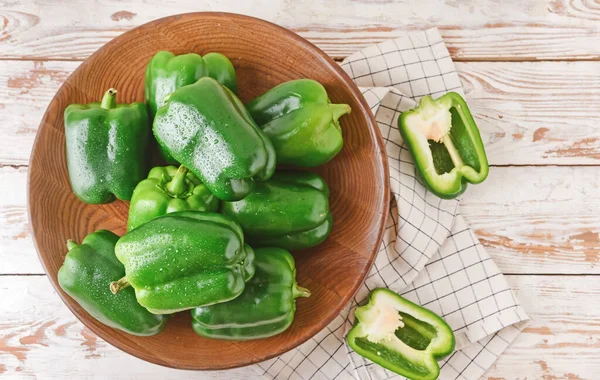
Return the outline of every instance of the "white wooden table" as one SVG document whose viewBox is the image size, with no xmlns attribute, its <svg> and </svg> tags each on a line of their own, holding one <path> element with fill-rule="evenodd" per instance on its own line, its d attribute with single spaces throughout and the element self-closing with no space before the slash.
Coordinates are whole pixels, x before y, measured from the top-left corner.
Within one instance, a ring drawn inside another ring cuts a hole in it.
<svg viewBox="0 0 600 380">
<path fill-rule="evenodd" d="M 596 0 L 435 0 L 401 1 L 387 0 L 229 1 L 137 0 L 130 2 L 111 0 L 55 2 L 48 0 L 23 2 L 7 0 L 0 4 L 0 378 L 131 378 L 138 379 L 189 378 L 202 379 L 255 378 L 251 369 L 206 373 L 177 371 L 152 365 L 120 352 L 92 334 L 70 313 L 53 290 L 40 265 L 31 240 L 26 211 L 26 179 L 29 154 L 41 116 L 58 87 L 83 60 L 110 39 L 135 26 L 171 14 L 205 10 L 237 12 L 259 17 L 292 29 L 338 60 L 366 45 L 391 38 L 406 30 L 439 27 L 455 60 L 473 113 L 480 127 L 492 168 L 485 184 L 469 187 L 460 209 L 505 274 L 533 321 L 486 375 L 486 379 L 596 379 L 600 373 L 600 77 L 600 3 Z"/>
</svg>

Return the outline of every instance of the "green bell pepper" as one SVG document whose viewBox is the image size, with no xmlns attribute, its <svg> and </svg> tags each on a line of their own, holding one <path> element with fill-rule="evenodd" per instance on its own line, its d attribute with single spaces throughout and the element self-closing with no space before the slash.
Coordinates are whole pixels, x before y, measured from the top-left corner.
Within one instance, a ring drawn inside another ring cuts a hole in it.
<svg viewBox="0 0 600 380">
<path fill-rule="evenodd" d="M 176 160 L 184 165 L 197 175 L 208 189 L 220 199 L 230 201 L 242 199 L 251 191 L 254 180 L 261 181 L 270 178 L 275 169 L 275 153 L 271 142 L 256 125 L 239 99 L 228 89 L 209 77 L 203 77 L 193 84 L 181 88 L 172 93 L 166 104 L 158 110 L 153 125 L 154 134 L 158 141 Z"/>
<path fill-rule="evenodd" d="M 117 260 L 114 251 L 115 245 L 119 237 L 110 231 L 100 230 L 86 236 L 81 245 L 69 240 L 67 246 L 69 251 L 65 258 L 64 263 L 58 272 L 58 281 L 62 289 L 92 316 L 100 322 L 110 327 L 122 330 L 130 334 L 144 336 L 155 335 L 163 330 L 167 320 L 166 316 L 152 314 L 137 303 L 133 289 L 126 289 L 115 296 L 109 290 L 109 285 L 114 278 L 119 278 L 125 274 L 124 266 Z"/>
<path fill-rule="evenodd" d="M 180 211 L 156 218 L 130 231 L 119 240 L 115 249 L 116 257 L 124 264 L 126 276 L 110 284 L 111 292 L 116 293 L 130 285 L 134 288 L 138 302 L 152 313 L 159 314 L 168 314 L 197 307 L 228 301 L 240 295 L 244 289 L 245 283 L 254 275 L 254 250 L 245 244 L 242 230 L 236 223 L 224 215 L 194 211 Z"/>
<path fill-rule="evenodd" d="M 296 297 L 310 297 L 310 291 L 297 285 L 295 264 L 292 255 L 286 250 L 279 248 L 257 248 L 255 252 L 255 262 L 256 272 L 252 279 L 247 283 L 244 291 L 240 296 L 229 302 L 192 309 L 192 325 L 195 332 L 200 335 L 205 337 L 230 340 L 247 340 L 264 338 L 279 334 L 284 331 L 292 324 L 296 308 Z"/>
<path fill-rule="evenodd" d="M 460 95 L 454 92 L 450 92 L 435 100 L 428 96 L 422 97 L 418 107 L 402 113 L 398 120 L 399 129 L 413 157 L 419 175 L 428 189 L 440 197 L 447 199 L 455 198 L 466 190 L 467 183 L 478 184 L 485 180 L 489 171 L 489 167 L 484 147 L 479 131 L 466 103 Z"/>
<path fill-rule="evenodd" d="M 222 202 L 222 213 L 229 216 L 241 225 L 250 244 L 261 246 L 275 246 L 291 250 L 306 248 L 318 245 L 326 239 L 331 231 L 333 219 L 329 209 L 329 188 L 323 179 L 316 174 L 310 172 L 290 171 L 277 171 L 270 180 L 256 183 L 253 191 L 242 200 L 234 202 Z"/>
<path fill-rule="evenodd" d="M 237 82 L 235 70 L 230 60 L 222 54 L 214 52 L 202 56 L 192 53 L 175 56 L 172 52 L 160 51 L 153 56 L 148 65 L 145 74 L 145 96 L 152 119 L 160 106 L 165 104 L 166 97 L 180 87 L 195 83 L 199 78 L 208 76 L 212 77 L 235 93 L 237 92 Z M 176 162 L 163 147 L 159 145 L 159 151 L 168 164 L 175 164 Z"/>
<path fill-rule="evenodd" d="M 277 164 L 311 167 L 322 165 L 330 160 L 339 153 L 343 145 L 342 131 L 338 119 L 343 115 L 351 112 L 351 107 L 346 104 L 331 104 L 325 89 L 321 84 L 316 81 L 308 79 L 301 79 L 283 83 L 251 101 L 247 106 L 249 112 L 256 122 L 273 143 L 277 154 Z"/>
<path fill-rule="evenodd" d="M 440 369 L 437 361 L 448 355 L 454 350 L 455 338 L 451 328 L 443 319 L 432 312 L 405 299 L 390 290 L 381 288 L 371 291 L 368 304 L 358 307 L 355 311 L 356 322 L 346 338 L 349 345 L 356 353 L 391 371 L 413 380 L 430 380 L 437 379 Z"/>
<path fill-rule="evenodd" d="M 147 178 L 139 183 L 134 190 L 129 209 L 128 230 L 134 229 L 146 222 L 159 216 L 178 211 L 193 210 L 197 211 L 214 212 L 218 210 L 219 201 L 201 182 L 195 175 L 191 173 L 183 165 L 178 168 L 172 166 L 156 167 L 151 170 Z"/>
<path fill-rule="evenodd" d="M 146 174 L 145 155 L 148 143 L 150 131 L 146 106 L 142 103 L 116 104 L 116 90 L 110 88 L 105 94 L 101 103 L 91 103 L 86 105 L 72 104 L 65 109 L 64 117 L 67 163 L 72 189 L 79 199 L 90 204 L 110 203 L 116 198 L 122 200 L 130 200 L 135 186 Z"/>
</svg>

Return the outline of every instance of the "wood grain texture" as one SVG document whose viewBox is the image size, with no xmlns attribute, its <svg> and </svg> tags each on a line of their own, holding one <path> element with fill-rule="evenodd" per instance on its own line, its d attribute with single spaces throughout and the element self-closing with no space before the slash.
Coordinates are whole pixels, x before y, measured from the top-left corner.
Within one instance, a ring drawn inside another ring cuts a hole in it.
<svg viewBox="0 0 600 380">
<path fill-rule="evenodd" d="M 26 197 L 26 184 L 27 168 L 0 167 L 0 192 L 5 195 L 0 199 L 0 274 L 44 274 L 33 244 L 29 228 L 29 222 L 27 214 Z"/>
<path fill-rule="evenodd" d="M 267 19 L 294 30 L 339 60 L 369 44 L 396 37 L 406 30 L 438 26 L 455 61 L 600 60 L 600 8 L 595 0 L 486 0 L 482 1 L 450 0 L 399 1 L 385 0 L 280 1 L 264 6 L 263 0 L 219 1 L 136 0 L 129 2 L 102 0 L 92 3 L 74 0 L 62 5 L 44 0 L 33 2 L 0 1 L 0 141 L 0 257 L 0 293 L 4 307 L 0 307 L 0 378 L 117 378 L 148 379 L 178 378 L 227 379 L 255 379 L 254 372 L 248 369 L 193 374 L 152 365 L 126 355 L 95 336 L 66 309 L 46 278 L 39 276 L 1 276 L 6 273 L 43 274 L 27 228 L 25 186 L 28 157 L 38 125 L 46 107 L 59 86 L 81 61 L 114 37 L 138 25 L 171 14 L 202 10 L 235 11 Z M 457 66 L 472 110 L 483 133 L 492 165 L 599 165 L 599 67 L 596 62 L 555 62 L 523 63 L 457 62 Z M 598 167 L 519 167 L 493 168 L 486 183 L 471 187 L 462 200 L 461 210 L 504 273 L 546 273 L 598 274 L 600 215 Z M 534 321 L 483 378 L 491 380 L 527 379 L 568 380 L 596 378 L 600 372 L 599 341 L 600 332 L 598 276 L 506 276 Z"/>
<path fill-rule="evenodd" d="M 385 226 L 389 204 L 389 174 L 379 130 L 365 100 L 351 80 L 336 63 L 308 42 L 278 26 L 250 17 L 218 13 L 194 13 L 156 21 L 119 36 L 90 57 L 69 77 L 53 98 L 42 120 L 32 152 L 28 180 L 28 206 L 32 236 L 46 273 L 66 304 L 85 325 L 108 342 L 135 356 L 154 363 L 181 369 L 226 369 L 258 362 L 286 352 L 307 340 L 335 318 L 352 297 L 367 275 L 378 249 Z M 342 120 L 345 127 L 344 148 L 332 161 L 316 169 L 328 183 L 331 190 L 329 203 L 335 222 L 329 238 L 317 247 L 299 252 L 295 256 L 299 282 L 312 291 L 312 297 L 299 301 L 294 324 L 282 334 L 266 339 L 251 341 L 221 341 L 198 337 L 190 327 L 190 312 L 179 313 L 172 317 L 163 333 L 150 337 L 135 337 L 105 326 L 87 314 L 81 306 L 63 292 L 58 285 L 57 273 L 64 260 L 64 246 L 67 238 L 79 242 L 88 234 L 99 229 L 107 229 L 121 235 L 125 230 L 129 203 L 119 201 L 102 205 L 89 205 L 79 200 L 72 192 L 66 166 L 63 112 L 68 104 L 95 101 L 110 87 L 118 89 L 117 102 L 143 101 L 145 67 L 155 52 L 171 48 L 177 55 L 193 51 L 204 54 L 215 49 L 229 57 L 235 66 L 240 99 L 247 101 L 280 83 L 309 76 L 324 85 L 332 102 L 349 104 L 353 112 Z"/>
<path fill-rule="evenodd" d="M 75 68 L 79 66 L 80 62 L 44 62 L 22 61 L 0 61 L 0 96 L 4 99 L 0 100 L 0 129 L 3 137 L 0 141 L 0 164 L 27 165 L 35 136 L 37 132 L 39 123 L 49 102 L 58 89 Z"/>
<path fill-rule="evenodd" d="M 47 379 L 63 379 L 67 378 L 84 379 L 133 379 L 156 380 L 169 378 L 178 379 L 240 379 L 257 378 L 253 370 L 243 369 L 236 369 L 225 371 L 195 373 L 188 371 L 178 371 L 149 363 L 122 352 L 99 338 L 79 321 L 64 305 L 45 276 L 9 276 L 0 278 L 0 295 L 4 302 L 0 327 L 0 378 L 36 379 L 42 376 Z"/>
<path fill-rule="evenodd" d="M 211 372 L 195 373 L 167 369 L 147 363 L 125 354 L 98 338 L 86 328 L 65 308 L 45 277 L 30 277 L 9 276 L 0 278 L 0 297 L 8 308 L 3 312 L 2 327 L 0 331 L 0 359 L 4 376 L 19 378 L 33 378 L 42 374 L 47 378 L 55 379 L 67 377 L 93 379 L 117 378 L 138 379 L 213 379 L 259 379 L 251 368 L 242 368 L 225 372 Z M 600 301 L 600 284 L 594 276 L 507 276 L 510 285 L 514 289 L 533 321 L 499 359 L 484 378 L 527 379 L 592 379 L 600 370 L 600 309 L 586 306 Z"/>
<path fill-rule="evenodd" d="M 218 11 L 242 13 L 261 18 L 291 29 L 308 39 L 333 57 L 344 57 L 367 45 L 399 36 L 399 30 L 421 29 L 438 25 L 454 59 L 479 60 L 596 59 L 600 57 L 600 34 L 596 23 L 600 17 L 600 10 L 592 0 L 541 0 L 507 1 L 487 0 L 475 2 L 465 1 L 428 0 L 419 2 L 387 0 L 320 1 L 316 0 L 270 2 L 267 7 L 262 0 L 250 0 L 242 2 L 157 0 L 124 2 L 113 0 L 103 0 L 96 3 L 92 10 L 86 0 L 75 0 L 60 8 L 50 1 L 26 3 L 7 2 L 0 4 L 0 57 L 15 59 L 70 59 L 83 60 L 101 46 L 125 31 L 155 19 L 175 14 L 198 11 Z"/>
<path fill-rule="evenodd" d="M 487 250 L 503 272 L 517 274 L 521 273 L 552 274 L 600 274 L 600 170 L 596 167 L 493 167 L 488 178 L 483 184 L 469 187 L 461 202 L 460 211 L 468 221 Z M 2 167 L 0 171 L 0 193 L 8 195 L 0 199 L 0 274 L 44 274 L 36 254 L 28 228 L 25 200 L 26 168 Z"/>
<path fill-rule="evenodd" d="M 490 163 L 494 165 L 567 165 L 600 164 L 600 98 L 600 62 L 506 62 L 498 63 L 484 62 L 464 63 L 458 62 L 456 66 L 464 86 L 471 109 L 481 130 Z M 0 164 L 26 165 L 39 121 L 52 97 L 70 73 L 79 66 L 80 62 L 49 61 L 0 61 L 0 132 L 4 137 L 0 142 Z M 579 83 L 575 88 L 571 83 Z"/>
<path fill-rule="evenodd" d="M 481 131 L 490 163 L 498 165 L 526 165 L 534 163 L 569 165 L 591 164 L 600 165 L 600 107 L 594 105 L 600 104 L 600 62 L 551 62 L 489 63 L 458 63 L 457 68 L 471 109 Z"/>
<path fill-rule="evenodd" d="M 600 273 L 600 171 L 598 167 L 551 167 L 497 167 L 490 170 L 489 178 L 483 183 L 469 188 L 461 201 L 460 210 L 478 237 L 504 273 L 596 273 Z"/>
<path fill-rule="evenodd" d="M 600 308 L 590 306 L 600 303 L 600 282 L 596 276 L 507 276 L 508 282 L 532 319 L 530 323 L 512 345 L 500 357 L 484 377 L 490 380 L 496 379 L 517 380 L 535 379 L 546 380 L 572 380 L 595 379 L 600 370 Z"/>
</svg>

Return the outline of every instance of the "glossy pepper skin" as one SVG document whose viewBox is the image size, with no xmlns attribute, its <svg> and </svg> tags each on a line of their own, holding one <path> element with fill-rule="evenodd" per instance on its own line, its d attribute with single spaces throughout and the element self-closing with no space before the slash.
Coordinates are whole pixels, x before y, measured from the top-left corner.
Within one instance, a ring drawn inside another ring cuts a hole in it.
<svg viewBox="0 0 600 380">
<path fill-rule="evenodd" d="M 253 118 L 263 131 L 272 141 L 277 154 L 277 163 L 281 165 L 291 165 L 301 167 L 314 167 L 326 163 L 339 153 L 343 145 L 342 131 L 338 119 L 343 115 L 351 112 L 351 107 L 346 104 L 331 104 L 325 89 L 321 84 L 316 81 L 308 79 L 301 79 L 283 83 L 277 86 L 251 101 L 247 106 L 248 110 Z"/>
<path fill-rule="evenodd" d="M 116 90 L 110 88 L 105 94 L 101 103 L 91 103 L 86 105 L 72 104 L 65 109 L 64 117 L 67 163 L 72 189 L 79 199 L 90 204 L 109 203 L 116 199 L 130 200 L 135 186 L 146 174 L 145 155 L 149 140 L 150 128 L 146 107 L 143 103 L 116 104 Z"/>
<path fill-rule="evenodd" d="M 268 247 L 255 249 L 255 262 L 256 272 L 252 279 L 247 283 L 244 291 L 240 296 L 229 302 L 192 309 L 192 325 L 195 332 L 204 337 L 231 340 L 247 340 L 265 338 L 278 334 L 286 330 L 292 324 L 296 308 L 296 297 L 310 297 L 310 291 L 297 285 L 295 263 L 291 253 L 281 248 Z"/>
<path fill-rule="evenodd" d="M 214 52 L 201 56 L 194 53 L 175 55 L 168 51 L 160 51 L 153 56 L 147 67 L 145 75 L 145 96 L 151 118 L 155 115 L 159 107 L 165 104 L 166 97 L 179 88 L 194 83 L 202 77 L 210 76 L 235 93 L 237 92 L 237 80 L 235 70 L 230 60 L 222 54 Z M 159 151 L 168 164 L 176 164 L 175 160 L 159 144 Z"/>
<path fill-rule="evenodd" d="M 253 191 L 247 197 L 237 202 L 222 202 L 222 213 L 229 216 L 240 224 L 249 243 L 258 246 L 275 246 L 291 250 L 303 249 L 317 245 L 324 241 L 331 231 L 333 219 L 329 209 L 329 189 L 325 181 L 316 174 L 310 172 L 292 171 L 277 171 L 270 180 L 256 183 Z"/>
<path fill-rule="evenodd" d="M 355 352 L 377 364 L 409 379 L 416 380 L 433 380 L 438 378 L 440 369 L 437 361 L 448 355 L 454 350 L 455 340 L 452 330 L 444 320 L 432 312 L 405 299 L 390 290 L 380 288 L 372 291 L 367 304 L 359 307 L 355 310 L 356 321 L 346 338 L 349 345 Z"/>
<path fill-rule="evenodd" d="M 173 212 L 191 210 L 195 211 L 214 212 L 218 210 L 219 201 L 201 182 L 195 175 L 191 173 L 183 165 L 178 168 L 171 166 L 152 168 L 147 179 L 140 182 L 134 190 L 129 209 L 128 227 L 129 231 L 148 221 L 160 216 Z"/>
<path fill-rule="evenodd" d="M 116 278 L 122 277 L 125 273 L 124 267 L 117 259 L 114 252 L 114 248 L 119 237 L 110 231 L 100 230 L 86 236 L 80 245 L 70 240 L 67 244 L 69 251 L 66 256 L 63 266 L 59 269 L 58 280 L 61 287 L 68 295 L 74 299 L 91 315 L 100 322 L 113 328 L 119 329 L 133 335 L 148 336 L 157 334 L 163 330 L 168 319 L 164 316 L 152 314 L 138 304 L 133 289 L 125 289 L 117 295 L 112 294 L 109 289 L 109 284 Z"/>
<path fill-rule="evenodd" d="M 196 211 L 183 211 L 168 214 L 150 221 L 129 232 L 118 241 L 114 252 L 125 268 L 125 277 L 111 284 L 111 291 L 118 292 L 129 285 L 133 287 L 139 304 L 155 314 L 168 314 L 197 307 L 228 301 L 240 295 L 244 289 L 246 283 L 254 274 L 254 250 L 245 244 L 242 230 L 235 222 L 223 215 Z"/>
<path fill-rule="evenodd" d="M 483 182 L 487 178 L 489 167 L 483 143 L 479 131 L 466 103 L 460 95 L 454 92 L 450 92 L 435 100 L 428 96 L 421 98 L 418 107 L 402 113 L 398 120 L 398 125 L 404 140 L 409 147 L 419 175 L 428 189 L 441 198 L 448 199 L 455 198 L 465 191 L 468 183 L 477 184 Z"/>
<path fill-rule="evenodd" d="M 179 162 L 200 178 L 206 187 L 220 199 L 230 201 L 242 199 L 250 192 L 255 181 L 262 181 L 270 178 L 275 168 L 275 152 L 270 141 L 256 125 L 239 99 L 229 90 L 210 77 L 203 77 L 193 84 L 181 88 L 172 93 L 165 105 L 158 110 L 153 125 L 154 134 L 160 144 Z"/>
</svg>

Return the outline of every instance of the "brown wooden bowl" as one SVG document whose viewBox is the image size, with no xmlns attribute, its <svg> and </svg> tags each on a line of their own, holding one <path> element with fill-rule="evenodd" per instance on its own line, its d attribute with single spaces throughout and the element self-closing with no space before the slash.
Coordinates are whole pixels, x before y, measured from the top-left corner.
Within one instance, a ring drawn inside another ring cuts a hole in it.
<svg viewBox="0 0 600 380">
<path fill-rule="evenodd" d="M 32 152 L 29 175 L 29 211 L 33 237 L 40 259 L 53 285 L 65 303 L 82 322 L 101 338 L 120 349 L 147 361 L 170 367 L 201 370 L 230 368 L 259 362 L 283 353 L 301 344 L 325 327 L 351 299 L 369 272 L 380 243 L 388 212 L 389 189 L 387 163 L 378 128 L 368 106 L 356 86 L 335 62 L 312 44 L 288 30 L 261 20 L 241 15 L 221 13 L 192 13 L 159 19 L 132 30 L 112 40 L 89 58 L 68 78 L 52 100 L 42 120 Z M 328 164 L 315 170 L 327 180 L 331 189 L 330 205 L 335 221 L 331 236 L 318 247 L 295 254 L 299 284 L 312 290 L 312 297 L 298 300 L 295 321 L 287 331 L 272 338 L 242 342 L 216 340 L 199 337 L 192 331 L 190 312 L 182 312 L 172 317 L 163 333 L 152 337 L 136 337 L 108 327 L 98 322 L 60 289 L 56 275 L 64 260 L 67 238 L 79 242 L 88 234 L 99 229 L 107 229 L 119 234 L 125 234 L 129 203 L 118 201 L 104 205 L 88 205 L 79 200 L 71 191 L 66 163 L 63 113 L 68 104 L 98 101 L 109 87 L 118 88 L 118 102 L 144 101 L 144 68 L 158 50 L 171 50 L 174 54 L 220 52 L 229 57 L 236 68 L 240 98 L 246 102 L 279 83 L 298 78 L 313 78 L 325 86 L 333 102 L 350 104 L 353 112 L 341 119 L 344 136 L 344 147 L 341 153 Z"/>
</svg>

